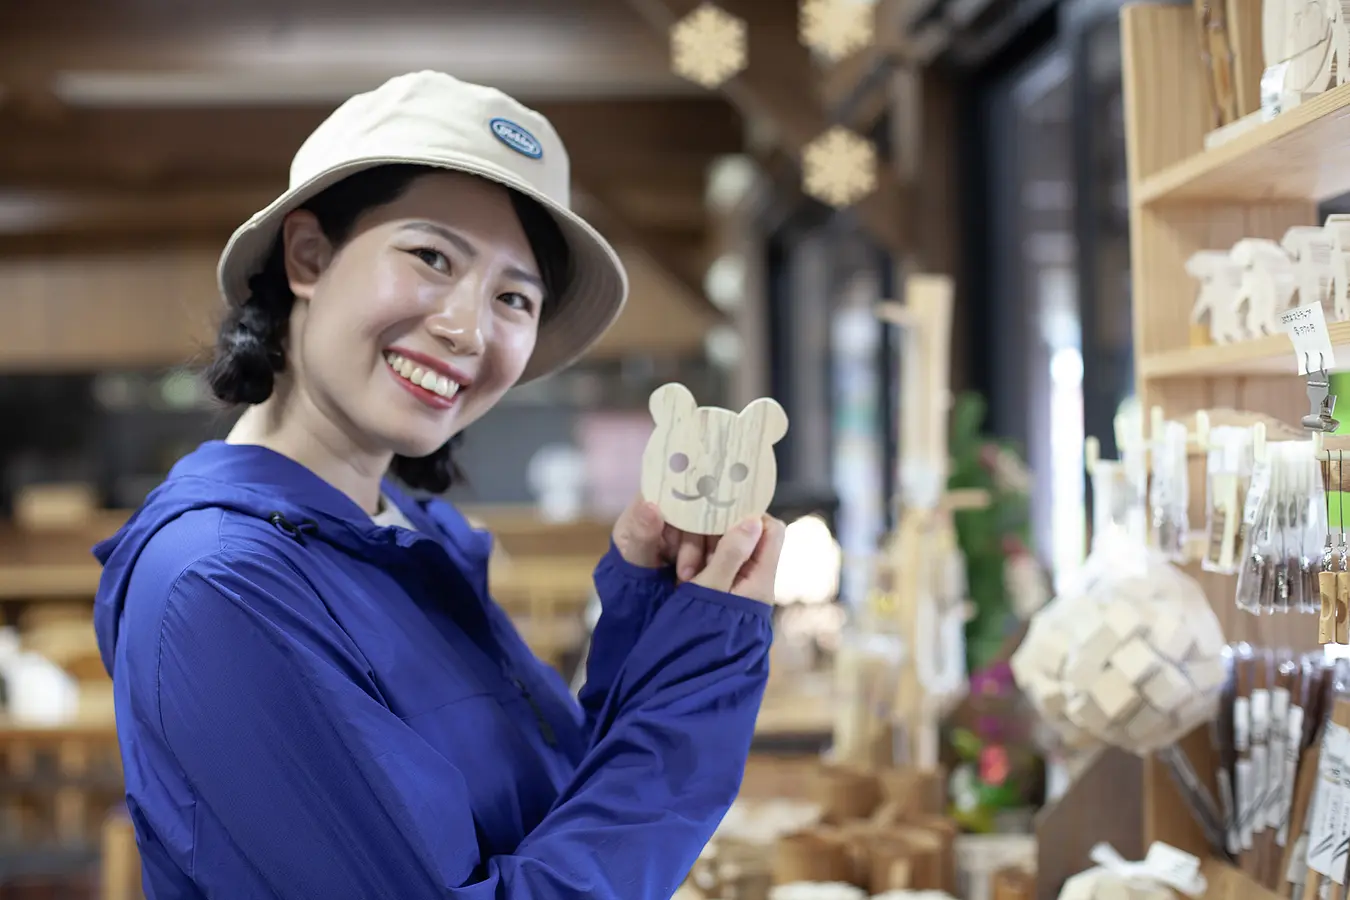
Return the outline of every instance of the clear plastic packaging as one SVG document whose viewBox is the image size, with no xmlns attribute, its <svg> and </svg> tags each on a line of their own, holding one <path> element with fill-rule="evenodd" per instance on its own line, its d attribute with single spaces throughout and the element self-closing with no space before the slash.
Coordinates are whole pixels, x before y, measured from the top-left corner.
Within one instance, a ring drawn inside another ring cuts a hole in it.
<svg viewBox="0 0 1350 900">
<path fill-rule="evenodd" d="M 1080 746 L 1086 737 L 1143 755 L 1168 746 L 1212 716 L 1224 680 L 1223 633 L 1201 587 L 1145 542 L 1134 523 L 1136 496 L 1126 472 L 1118 464 L 1099 462 L 1093 473 L 1095 509 L 1093 547 L 1082 568 L 1055 600 L 1033 619 L 1027 637 L 1011 661 L 1019 684 L 1038 710 L 1071 746 Z"/>
<path fill-rule="evenodd" d="M 1263 457 L 1256 466 L 1245 506 L 1237 568 L 1236 606 L 1251 613 L 1316 612 L 1320 605 L 1316 579 L 1323 566 L 1323 544 L 1328 529 L 1322 480 L 1307 441 L 1267 443 Z"/>
<path fill-rule="evenodd" d="M 1243 499 L 1252 496 L 1252 491 L 1257 490 L 1261 474 L 1253 464 L 1251 429 L 1231 426 L 1221 426 L 1210 430 L 1206 472 L 1206 518 L 1205 547 L 1201 562 L 1204 570 L 1234 575 L 1238 565 L 1238 549 L 1242 544 L 1248 519 Z"/>
<path fill-rule="evenodd" d="M 1185 562 L 1190 531 L 1188 514 L 1189 498 L 1189 485 L 1186 426 L 1179 422 L 1167 422 L 1159 435 L 1155 436 L 1152 449 L 1153 471 L 1149 491 L 1152 530 L 1155 544 L 1168 559 Z"/>
</svg>

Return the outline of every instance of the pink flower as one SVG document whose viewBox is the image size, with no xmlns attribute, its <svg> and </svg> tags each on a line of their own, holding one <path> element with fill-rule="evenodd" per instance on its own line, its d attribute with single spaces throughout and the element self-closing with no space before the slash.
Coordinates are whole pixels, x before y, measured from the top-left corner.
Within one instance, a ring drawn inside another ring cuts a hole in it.
<svg viewBox="0 0 1350 900">
<path fill-rule="evenodd" d="M 982 748 L 980 754 L 980 780 L 987 785 L 1000 786 L 1006 781 L 1011 771 L 1011 766 L 1006 748 L 999 745 L 992 745 Z"/>
</svg>

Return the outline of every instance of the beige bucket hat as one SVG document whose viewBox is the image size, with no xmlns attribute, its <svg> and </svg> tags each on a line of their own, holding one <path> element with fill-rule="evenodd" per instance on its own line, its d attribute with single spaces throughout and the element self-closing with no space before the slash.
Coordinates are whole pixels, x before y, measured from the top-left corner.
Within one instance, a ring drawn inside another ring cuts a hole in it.
<svg viewBox="0 0 1350 900">
<path fill-rule="evenodd" d="M 614 250 L 600 234 L 570 209 L 570 163 L 564 145 L 547 118 L 496 89 L 469 83 L 439 72 L 423 71 L 394 77 L 376 89 L 349 98 L 307 138 L 293 158 L 287 191 L 241 226 L 227 243 L 218 265 L 219 286 L 226 300 L 235 303 L 249 296 L 248 280 L 262 268 L 279 234 L 284 216 L 328 187 L 361 170 L 388 164 L 417 164 L 474 174 L 514 189 L 540 203 L 555 218 L 571 251 L 571 277 L 554 313 L 541 326 L 535 350 L 521 379 L 522 383 L 558 371 L 576 360 L 606 331 L 622 310 L 628 291 L 627 273 Z"/>
</svg>

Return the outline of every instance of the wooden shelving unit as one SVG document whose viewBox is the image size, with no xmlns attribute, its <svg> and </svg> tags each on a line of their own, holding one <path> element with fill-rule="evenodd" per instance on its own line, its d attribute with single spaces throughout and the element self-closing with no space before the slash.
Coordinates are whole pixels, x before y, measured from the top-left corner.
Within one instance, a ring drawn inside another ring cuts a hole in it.
<svg viewBox="0 0 1350 900">
<path fill-rule="evenodd" d="M 1350 169 L 1344 162 L 1350 151 L 1350 84 L 1328 91 L 1218 147 L 1188 155 L 1140 179 L 1134 199 L 1143 204 L 1203 201 L 1262 202 L 1274 199 L 1325 199 L 1350 191 Z"/>
<path fill-rule="evenodd" d="M 1201 409 L 1227 408 L 1259 412 L 1295 426 L 1307 409 L 1306 391 L 1287 335 L 1274 335 L 1236 344 L 1193 347 L 1190 318 L 1198 285 L 1185 273 L 1184 262 L 1199 249 L 1228 249 L 1242 237 L 1280 239 L 1290 226 L 1317 224 L 1317 202 L 1350 189 L 1350 86 L 1329 91 L 1211 150 L 1203 149 L 1210 118 L 1193 7 L 1141 3 L 1128 6 L 1121 13 L 1125 119 L 1129 177 L 1136 394 L 1146 410 L 1157 404 L 1173 419 Z M 1316 620 L 1301 616 L 1249 616 L 1234 609 L 1234 578 L 1191 571 L 1204 587 L 1229 639 L 1316 647 Z M 1156 838 L 1207 857 L 1206 845 L 1160 762 L 1148 760 L 1144 767 L 1143 846 Z M 1255 898 L 1266 892 L 1246 889 L 1222 865 L 1211 874 L 1210 896 Z M 1332 323 L 1330 329 L 1343 366 L 1350 362 L 1350 323 Z M 1199 732 L 1184 745 L 1203 772 L 1207 739 Z M 1203 518 L 1204 489 L 1193 491 L 1192 521 Z"/>
<path fill-rule="evenodd" d="M 1296 367 L 1289 338 L 1281 333 L 1248 341 L 1200 346 L 1188 346 L 1142 355 L 1138 363 L 1139 378 L 1147 380 L 1225 376 L 1264 375 L 1295 375 Z M 1350 321 L 1328 323 L 1328 329 L 1338 359 L 1350 360 Z"/>
</svg>

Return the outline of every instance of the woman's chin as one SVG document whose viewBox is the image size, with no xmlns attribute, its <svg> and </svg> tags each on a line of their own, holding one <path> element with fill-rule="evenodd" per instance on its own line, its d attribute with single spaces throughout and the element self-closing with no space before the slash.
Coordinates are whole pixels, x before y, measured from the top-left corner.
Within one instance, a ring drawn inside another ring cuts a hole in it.
<svg viewBox="0 0 1350 900">
<path fill-rule="evenodd" d="M 435 435 L 424 431 L 386 432 L 383 443 L 397 455 L 408 458 L 419 458 L 431 455 L 445 445 L 451 436 L 439 431 Z"/>
</svg>

